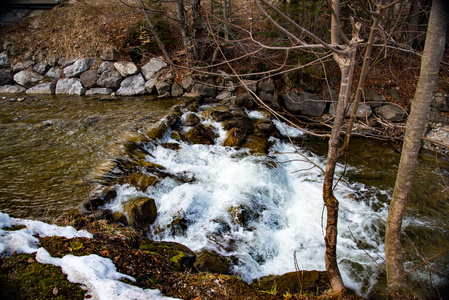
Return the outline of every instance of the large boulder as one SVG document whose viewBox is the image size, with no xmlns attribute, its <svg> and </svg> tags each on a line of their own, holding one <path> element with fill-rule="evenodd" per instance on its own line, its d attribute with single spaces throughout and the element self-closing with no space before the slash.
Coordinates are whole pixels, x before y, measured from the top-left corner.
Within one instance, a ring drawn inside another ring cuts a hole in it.
<svg viewBox="0 0 449 300">
<path fill-rule="evenodd" d="M 146 197 L 141 197 L 137 198 L 131 199 L 124 203 L 123 208 L 126 214 L 128 219 L 128 223 L 133 227 L 137 229 L 145 229 L 152 224 L 155 220 L 157 216 L 157 208 L 154 199 Z"/>
<path fill-rule="evenodd" d="M 282 95 L 284 102 L 285 107 L 290 113 L 295 114 L 309 116 L 319 116 L 323 115 L 326 105 L 327 104 L 317 96 L 313 94 L 305 92 L 299 92 L 298 94 L 294 92 L 289 92 Z"/>
<path fill-rule="evenodd" d="M 183 88 L 182 87 L 182 86 L 177 83 L 174 83 L 171 88 L 171 96 L 174 97 L 178 97 L 182 96 L 182 95 L 184 92 Z"/>
<path fill-rule="evenodd" d="M 392 122 L 399 122 L 404 121 L 407 115 L 406 111 L 402 108 L 395 105 L 389 104 L 385 104 L 387 105 L 383 105 L 378 108 L 377 108 L 376 112 L 385 119 Z"/>
<path fill-rule="evenodd" d="M 139 248 L 142 251 L 147 251 L 151 252 L 164 253 L 164 256 L 169 257 L 169 261 L 176 270 L 183 269 L 190 270 L 193 266 L 196 260 L 196 256 L 193 251 L 184 245 L 178 243 L 172 242 L 157 242 L 151 241 L 140 245 Z"/>
<path fill-rule="evenodd" d="M 245 131 L 245 133 L 249 134 L 253 133 L 254 130 L 252 121 L 248 117 L 240 116 L 235 116 L 223 122 L 223 127 L 225 130 L 229 130 L 232 128 L 239 128 Z"/>
<path fill-rule="evenodd" d="M 196 260 L 194 264 L 195 268 L 203 272 L 208 272 L 216 274 L 227 274 L 231 265 L 231 263 L 229 259 L 214 252 L 206 250 L 201 252 L 197 255 Z"/>
<path fill-rule="evenodd" d="M 13 76 L 15 82 L 27 88 L 31 87 L 35 85 L 41 81 L 44 77 L 41 75 L 33 71 L 27 70 L 23 70 Z"/>
<path fill-rule="evenodd" d="M 192 76 L 189 76 L 182 80 L 182 86 L 186 91 L 190 92 L 195 84 L 195 81 Z"/>
<path fill-rule="evenodd" d="M 159 80 L 155 85 L 158 95 L 165 95 L 165 94 L 170 92 L 172 84 L 171 83 L 169 80 Z"/>
<path fill-rule="evenodd" d="M 94 64 L 95 60 L 94 58 L 83 58 L 75 61 L 72 65 L 65 67 L 63 71 L 64 73 L 67 78 L 78 77 L 82 73 L 86 71 Z"/>
<path fill-rule="evenodd" d="M 11 83 L 13 79 L 12 75 L 10 71 L 6 69 L 0 69 L 0 85 L 6 85 Z"/>
<path fill-rule="evenodd" d="M 195 94 L 198 94 L 202 96 L 203 97 L 215 97 L 216 95 L 216 87 L 200 83 L 196 83 L 192 88 L 191 92 Z"/>
<path fill-rule="evenodd" d="M 111 89 L 115 90 L 120 87 L 121 81 L 122 83 L 123 78 L 118 71 L 108 69 L 103 72 L 97 82 L 98 86 L 103 87 L 111 88 Z"/>
<path fill-rule="evenodd" d="M 7 93 L 21 93 L 26 91 L 26 88 L 23 87 L 18 85 L 3 85 L 5 86 L 0 86 L 0 94 Z"/>
<path fill-rule="evenodd" d="M 51 82 L 47 83 L 42 83 L 30 88 L 27 90 L 26 91 L 27 94 L 54 94 L 55 92 L 55 84 Z"/>
<path fill-rule="evenodd" d="M 232 114 L 229 108 L 225 106 L 221 105 L 222 106 L 216 106 L 209 109 L 205 110 L 202 114 L 204 117 L 212 119 L 213 121 L 220 122 L 232 118 Z"/>
<path fill-rule="evenodd" d="M 115 61 L 114 66 L 121 76 L 126 78 L 126 77 L 137 74 L 139 71 L 139 70 L 135 64 L 131 62 L 116 62 Z"/>
<path fill-rule="evenodd" d="M 198 144 L 213 145 L 214 143 L 215 138 L 217 137 L 213 131 L 209 128 L 201 124 L 196 124 L 190 131 L 186 133 L 186 140 L 192 144 Z"/>
<path fill-rule="evenodd" d="M 88 89 L 96 86 L 97 85 L 98 75 L 96 70 L 89 70 L 87 71 L 82 73 L 80 77 L 80 81 L 83 85 L 84 87 Z"/>
<path fill-rule="evenodd" d="M 271 291 L 275 288 L 278 293 L 283 294 L 287 293 L 294 294 L 302 292 L 310 292 L 314 293 L 318 291 L 321 293 L 330 288 L 329 278 L 327 272 L 321 271 L 301 271 L 299 272 L 292 272 L 281 275 L 272 275 L 263 277 L 257 281 L 254 285 L 265 291 Z"/>
<path fill-rule="evenodd" d="M 146 91 L 150 94 L 154 93 L 156 90 L 156 84 L 158 80 L 156 77 L 154 77 L 150 79 L 145 83 L 145 87 Z"/>
<path fill-rule="evenodd" d="M 145 81 L 142 75 L 138 74 L 125 78 L 122 82 L 119 89 L 117 91 L 117 95 L 128 95 L 126 96 L 145 94 L 146 92 L 145 85 Z"/>
<path fill-rule="evenodd" d="M 245 142 L 243 143 L 242 147 L 249 149 L 250 153 L 254 155 L 265 155 L 268 153 L 269 145 L 269 141 L 265 138 L 259 136 L 253 135 L 248 135 L 250 136 L 246 136 Z"/>
<path fill-rule="evenodd" d="M 238 128 L 232 128 L 232 129 L 228 131 L 227 135 L 223 143 L 223 146 L 236 147 L 241 145 L 244 140 L 246 136 L 246 132 L 242 129 Z"/>
<path fill-rule="evenodd" d="M 58 67 L 54 66 L 49 69 L 45 75 L 45 76 L 50 78 L 56 82 L 61 79 L 62 75 L 62 70 Z"/>
<path fill-rule="evenodd" d="M 97 71 L 98 74 L 102 74 L 104 71 L 109 70 L 116 71 L 116 68 L 115 70 L 113 62 L 109 61 L 103 61 L 100 65 Z"/>
<path fill-rule="evenodd" d="M 440 93 L 436 93 L 432 101 L 431 106 L 437 109 L 442 112 L 449 112 L 449 95 L 447 95 Z"/>
<path fill-rule="evenodd" d="M 79 95 L 83 95 L 86 91 L 79 80 L 80 79 L 72 78 L 65 78 L 67 79 L 62 79 L 57 82 L 56 87 L 55 93 L 58 94 Z"/>
<path fill-rule="evenodd" d="M 150 80 L 153 76 L 155 73 L 168 66 L 167 63 L 164 62 L 162 58 L 152 58 L 149 62 L 142 67 L 141 70 L 144 75 L 146 80 Z"/>
<path fill-rule="evenodd" d="M 278 101 L 277 96 L 276 98 L 273 94 L 265 92 L 266 91 L 261 91 L 258 96 L 259 96 L 260 100 L 261 100 L 270 107 L 271 107 L 275 109 L 280 109 L 281 107 L 281 106 Z"/>
<path fill-rule="evenodd" d="M 188 113 L 184 115 L 181 121 L 181 125 L 184 126 L 194 126 L 200 123 L 200 119 L 196 114 L 192 113 Z"/>
<path fill-rule="evenodd" d="M 35 63 L 33 62 L 35 61 L 29 60 L 28 61 L 20 62 L 17 63 L 12 66 L 12 69 L 13 73 L 17 73 L 30 67 L 31 65 L 32 67 Z"/>
</svg>

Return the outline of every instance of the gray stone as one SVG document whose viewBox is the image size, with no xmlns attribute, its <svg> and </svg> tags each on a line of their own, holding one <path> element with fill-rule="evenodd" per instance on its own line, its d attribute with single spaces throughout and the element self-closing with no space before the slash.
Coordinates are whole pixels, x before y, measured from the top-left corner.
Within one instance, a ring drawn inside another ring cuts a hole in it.
<svg viewBox="0 0 449 300">
<path fill-rule="evenodd" d="M 51 67 L 45 75 L 47 77 L 48 77 L 57 82 L 62 76 L 62 70 L 58 67 Z"/>
<path fill-rule="evenodd" d="M 437 109 L 442 112 L 449 112 L 449 95 L 447 95 L 440 93 L 436 93 L 432 101 L 431 106 Z"/>
<path fill-rule="evenodd" d="M 207 85 L 200 83 L 196 83 L 192 88 L 191 92 L 197 94 L 198 94 L 204 97 L 215 97 L 216 95 L 216 87 Z"/>
<path fill-rule="evenodd" d="M 12 75 L 10 71 L 6 69 L 0 69 L 0 86 L 2 85 L 6 85 L 11 83 L 13 79 Z"/>
<path fill-rule="evenodd" d="M 246 88 L 255 93 L 257 92 L 257 81 L 253 80 L 243 80 L 244 86 L 242 87 Z"/>
<path fill-rule="evenodd" d="M 284 101 L 285 107 L 290 113 L 295 114 L 299 114 L 307 116 L 319 116 L 323 115 L 326 105 L 325 101 L 322 101 L 320 98 L 313 94 L 305 92 L 300 92 L 297 94 L 294 92 L 288 92 L 290 93 L 283 94 L 282 97 Z"/>
<path fill-rule="evenodd" d="M 170 91 L 171 87 L 171 83 L 169 81 L 161 80 L 162 81 L 158 81 L 155 85 L 158 95 L 164 95 L 168 92 Z"/>
<path fill-rule="evenodd" d="M 183 89 L 178 83 L 174 83 L 172 86 L 171 91 L 171 96 L 174 97 L 179 97 L 183 94 L 184 90 Z"/>
<path fill-rule="evenodd" d="M 231 100 L 230 105 L 232 106 L 239 107 L 243 107 L 249 109 L 255 108 L 256 104 L 249 93 L 241 93 L 243 94 L 239 94 L 235 99 Z"/>
<path fill-rule="evenodd" d="M 150 80 L 153 76 L 155 73 L 168 66 L 166 62 L 161 58 L 152 58 L 149 62 L 142 67 L 142 72 L 144 75 L 146 80 Z"/>
<path fill-rule="evenodd" d="M 232 97 L 232 93 L 228 91 L 225 91 L 223 92 L 218 95 L 217 95 L 216 99 L 217 97 L 217 100 L 222 100 Z"/>
<path fill-rule="evenodd" d="M 30 88 L 27 90 L 26 91 L 27 94 L 54 94 L 55 92 L 55 84 L 51 82 L 47 83 L 42 83 Z"/>
<path fill-rule="evenodd" d="M 9 67 L 9 60 L 6 52 L 2 52 L 1 54 L 0 52 L 0 68 L 5 68 Z"/>
<path fill-rule="evenodd" d="M 0 86 L 0 94 L 5 93 L 22 93 L 26 91 L 27 90 L 23 87 L 18 85 L 6 85 L 4 86 Z"/>
<path fill-rule="evenodd" d="M 31 86 L 35 85 L 44 78 L 43 76 L 39 74 L 32 71 L 27 70 L 23 70 L 18 73 L 14 75 L 14 81 L 19 84 L 27 88 L 31 87 Z"/>
<path fill-rule="evenodd" d="M 108 88 L 92 88 L 88 90 L 87 90 L 85 94 L 88 95 L 110 95 L 113 91 L 112 89 Z"/>
<path fill-rule="evenodd" d="M 356 118 L 363 118 L 371 116 L 372 112 L 372 108 L 368 105 L 364 103 L 359 103 L 356 113 Z M 337 102 L 333 102 L 330 106 L 329 113 L 330 115 L 335 116 Z M 346 117 L 348 117 L 352 114 L 353 105 L 352 103 L 346 113 Z"/>
<path fill-rule="evenodd" d="M 333 89 L 329 89 L 327 88 L 323 90 L 323 100 L 330 102 L 337 102 L 339 97 L 339 94 Z"/>
<path fill-rule="evenodd" d="M 62 79 L 57 82 L 55 93 L 58 94 L 78 95 L 82 95 L 85 93 L 85 89 L 82 85 L 79 79 L 73 78 L 65 78 L 67 79 Z"/>
<path fill-rule="evenodd" d="M 84 87 L 88 89 L 96 86 L 97 84 L 98 77 L 97 72 L 96 70 L 89 70 L 87 71 L 82 73 L 80 77 L 80 81 Z"/>
<path fill-rule="evenodd" d="M 380 115 L 387 120 L 394 122 L 399 122 L 404 121 L 407 115 L 405 110 L 397 106 L 391 104 L 387 104 L 385 105 L 380 106 L 382 107 L 377 108 L 376 112 Z"/>
<path fill-rule="evenodd" d="M 235 92 L 236 90 L 236 88 L 234 82 L 230 81 L 227 81 L 225 84 L 225 89 L 230 92 Z"/>
<path fill-rule="evenodd" d="M 77 77 L 82 73 L 86 71 L 94 64 L 95 60 L 94 58 L 83 58 L 77 60 L 71 65 L 67 67 L 65 67 L 63 71 L 66 77 L 68 78 Z"/>
<path fill-rule="evenodd" d="M 273 94 L 262 91 L 258 95 L 260 99 L 261 100 L 269 106 L 276 109 L 280 109 L 281 107 L 277 100 L 277 99 Z"/>
<path fill-rule="evenodd" d="M 97 82 L 98 86 L 114 89 L 114 90 L 120 87 L 120 83 L 122 82 L 123 78 L 118 71 L 109 70 L 105 70 L 101 75 Z"/>
<path fill-rule="evenodd" d="M 145 87 L 146 91 L 150 94 L 154 93 L 156 91 L 156 87 L 155 86 L 157 82 L 157 78 L 153 77 L 155 78 L 152 78 L 145 83 Z"/>
<path fill-rule="evenodd" d="M 137 74 L 139 71 L 139 70 L 135 64 L 131 62 L 115 62 L 114 65 L 118 72 L 119 71 L 121 76 L 126 78 L 126 77 Z"/>
<path fill-rule="evenodd" d="M 428 114 L 427 119 L 428 121 L 432 123 L 436 123 L 449 124 L 449 118 L 444 117 L 439 110 L 434 107 L 431 107 Z"/>
<path fill-rule="evenodd" d="M 362 99 L 365 99 L 365 103 L 372 107 L 370 108 L 375 108 L 380 106 L 387 101 L 387 97 L 386 99 L 384 95 L 379 95 L 368 89 L 365 89 L 362 95 Z"/>
<path fill-rule="evenodd" d="M 186 91 L 190 92 L 195 84 L 195 82 L 192 76 L 189 76 L 182 81 L 182 86 Z"/>
<path fill-rule="evenodd" d="M 58 60 L 58 64 L 64 68 L 72 64 L 79 58 L 75 57 L 68 58 L 63 57 Z"/>
<path fill-rule="evenodd" d="M 100 65 L 98 69 L 98 74 L 102 74 L 104 71 L 109 70 L 115 70 L 114 65 L 113 67 L 113 62 L 109 61 L 103 61 Z"/>
<path fill-rule="evenodd" d="M 123 80 L 119 89 L 116 93 L 118 95 L 124 95 L 128 96 L 133 95 L 138 95 L 143 94 L 146 92 L 145 85 L 145 81 L 142 75 L 143 74 L 137 74 L 126 78 Z"/>
<path fill-rule="evenodd" d="M 268 78 L 259 82 L 258 83 L 258 90 L 267 93 L 273 93 L 275 88 L 273 79 L 272 78 Z"/>
<path fill-rule="evenodd" d="M 33 61 L 29 60 L 24 62 L 19 62 L 15 64 L 12 68 L 13 73 L 16 73 L 26 69 L 35 64 Z"/>
<path fill-rule="evenodd" d="M 100 57 L 102 60 L 107 61 L 118 61 L 120 58 L 120 52 L 114 47 L 109 47 L 105 49 L 104 49 Z"/>
<path fill-rule="evenodd" d="M 48 71 L 49 67 L 49 65 L 44 63 L 39 63 L 34 66 L 34 70 L 38 73 L 42 75 L 43 75 Z"/>
</svg>

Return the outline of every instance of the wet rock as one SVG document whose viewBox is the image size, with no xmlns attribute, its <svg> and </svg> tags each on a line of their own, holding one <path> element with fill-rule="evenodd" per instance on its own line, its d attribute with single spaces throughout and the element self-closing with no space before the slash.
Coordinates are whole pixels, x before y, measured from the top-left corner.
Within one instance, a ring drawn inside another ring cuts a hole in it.
<svg viewBox="0 0 449 300">
<path fill-rule="evenodd" d="M 12 68 L 13 73 L 17 73 L 30 67 L 31 65 L 32 67 L 35 63 L 33 62 L 35 61 L 30 60 L 23 62 L 19 62 L 15 64 Z"/>
<path fill-rule="evenodd" d="M 236 147 L 241 145 L 244 140 L 246 136 L 246 132 L 242 129 L 238 128 L 232 128 L 232 129 L 228 131 L 226 138 L 223 143 L 223 146 Z"/>
<path fill-rule="evenodd" d="M 187 113 L 183 118 L 181 122 L 181 125 L 184 126 L 194 126 L 200 123 L 200 119 L 196 114 L 192 113 Z"/>
<path fill-rule="evenodd" d="M 161 58 L 160 57 L 158 58 L 153 58 L 146 64 L 141 68 L 142 73 L 144 74 L 145 80 L 150 80 L 153 76 L 155 73 L 168 66 L 166 62 Z"/>
<path fill-rule="evenodd" d="M 184 92 L 183 88 L 178 83 L 174 83 L 172 86 L 171 91 L 171 96 L 174 97 L 180 97 Z"/>
<path fill-rule="evenodd" d="M 13 79 L 12 75 L 10 71 L 5 69 L 0 69 L 0 85 L 6 85 L 12 83 Z"/>
<path fill-rule="evenodd" d="M 404 109 L 394 105 L 388 104 L 384 105 L 380 106 L 382 107 L 377 108 L 376 112 L 383 117 L 383 118 L 392 122 L 399 122 L 404 121 L 407 115 L 405 110 Z"/>
<path fill-rule="evenodd" d="M 253 284 L 266 291 L 271 291 L 275 288 L 278 293 L 283 294 L 287 293 L 294 294 L 301 292 L 311 292 L 315 293 L 318 290 L 320 294 L 326 290 L 330 288 L 329 278 L 328 277 L 327 272 L 321 271 L 301 271 L 297 272 L 293 272 L 287 273 L 283 275 L 272 275 L 260 278 L 255 284 Z"/>
<path fill-rule="evenodd" d="M 195 253 L 187 247 L 181 244 L 173 242 L 156 242 L 152 241 L 150 242 L 144 243 L 139 246 L 139 250 L 145 251 L 161 253 L 166 253 L 170 258 L 169 260 L 173 266 L 177 269 L 191 269 L 195 263 L 196 257 Z"/>
<path fill-rule="evenodd" d="M 95 60 L 94 58 L 83 58 L 77 60 L 71 65 L 67 67 L 65 67 L 63 71 L 65 75 L 67 78 L 78 77 L 82 73 L 86 71 L 94 64 Z"/>
<path fill-rule="evenodd" d="M 146 191 L 148 187 L 156 185 L 160 180 L 158 177 L 150 174 L 138 173 L 134 173 L 124 176 L 120 179 L 120 184 L 129 184 L 138 188 L 143 191 Z"/>
<path fill-rule="evenodd" d="M 117 95 L 128 95 L 126 96 L 134 95 L 138 95 L 146 93 L 145 85 L 145 81 L 142 75 L 138 74 L 125 78 L 122 82 L 119 89 L 116 91 Z"/>
<path fill-rule="evenodd" d="M 45 75 L 45 76 L 50 78 L 56 82 L 61 79 L 62 75 L 62 70 L 58 67 L 51 67 L 47 72 Z"/>
<path fill-rule="evenodd" d="M 256 135 L 264 137 L 269 137 L 277 133 L 277 131 L 276 127 L 272 121 L 270 120 L 258 120 L 254 122 L 255 133 Z"/>
<path fill-rule="evenodd" d="M 190 131 L 186 133 L 186 140 L 192 144 L 203 144 L 210 145 L 214 144 L 214 141 L 217 136 L 215 134 L 211 129 L 201 124 L 197 124 L 197 125 L 193 127 Z"/>
<path fill-rule="evenodd" d="M 26 90 L 26 93 L 29 94 L 54 94 L 55 92 L 55 84 L 51 82 L 49 83 L 45 83 L 39 84 Z"/>
<path fill-rule="evenodd" d="M 203 97 L 215 97 L 216 95 L 216 87 L 200 83 L 196 83 L 192 88 L 191 92 L 197 94 L 198 94 Z"/>
<path fill-rule="evenodd" d="M 91 212 L 96 210 L 100 207 L 106 204 L 111 202 L 117 197 L 117 193 L 114 187 L 102 187 L 90 194 L 90 199 L 84 202 L 83 206 L 83 210 L 86 212 Z"/>
<path fill-rule="evenodd" d="M 217 122 L 221 122 L 225 120 L 229 119 L 233 116 L 229 108 L 225 106 L 221 105 L 219 106 L 215 106 L 209 109 L 204 111 L 202 114 L 205 118 L 209 118 Z"/>
<path fill-rule="evenodd" d="M 449 112 L 449 95 L 447 95 L 440 93 L 436 93 L 432 101 L 431 106 L 437 109 L 442 112 Z"/>
<path fill-rule="evenodd" d="M 157 208 L 154 199 L 146 197 L 141 197 L 132 199 L 123 204 L 123 209 L 127 216 L 129 225 L 137 229 L 145 229 L 152 224 L 155 220 L 157 216 Z"/>
<path fill-rule="evenodd" d="M 67 79 L 62 79 L 57 82 L 56 87 L 55 94 L 59 94 L 78 95 L 82 95 L 84 94 L 86 90 L 85 89 L 80 82 L 79 79 L 73 78 L 65 78 Z"/>
<path fill-rule="evenodd" d="M 40 64 L 36 64 L 33 69 L 38 73 L 42 75 L 43 75 L 49 70 L 50 66 L 48 64 L 42 63 L 38 63 Z"/>
<path fill-rule="evenodd" d="M 326 105 L 326 103 L 320 99 L 320 98 L 313 94 L 305 92 L 299 92 L 298 94 L 294 92 L 289 92 L 282 95 L 284 101 L 285 107 L 290 113 L 308 116 L 319 116 L 323 115 Z"/>
<path fill-rule="evenodd" d="M 171 87 L 171 82 L 167 80 L 159 80 L 155 85 L 158 95 L 163 95 L 170 91 Z"/>
<path fill-rule="evenodd" d="M 200 271 L 213 273 L 220 274 L 227 274 L 231 264 L 230 260 L 223 256 L 215 252 L 211 251 L 202 251 L 197 255 L 196 260 L 193 266 Z"/>
<path fill-rule="evenodd" d="M 27 88 L 31 87 L 35 85 L 41 81 L 44 77 L 41 75 L 33 71 L 27 70 L 23 70 L 13 76 L 15 82 Z"/>
<path fill-rule="evenodd" d="M 247 148 L 249 149 L 251 154 L 258 155 L 263 155 L 267 154 L 269 146 L 269 141 L 265 138 L 254 135 L 250 135 L 246 137 L 245 141 L 242 146 L 242 147 Z"/>
<path fill-rule="evenodd" d="M 103 72 L 97 82 L 98 86 L 103 87 L 111 88 L 111 89 L 115 90 L 119 88 L 123 78 L 118 71 L 108 69 Z"/>
<path fill-rule="evenodd" d="M 0 86 L 0 93 L 21 93 L 26 91 L 26 88 L 23 87 L 18 85 L 7 85 L 3 86 Z"/>
<path fill-rule="evenodd" d="M 236 116 L 223 122 L 223 127 L 225 130 L 229 130 L 232 128 L 239 128 L 245 131 L 245 133 L 249 134 L 253 133 L 254 130 L 252 121 L 249 118 L 245 117 Z"/>
<path fill-rule="evenodd" d="M 135 64 L 131 62 L 116 62 L 115 61 L 114 66 L 121 76 L 125 78 L 129 76 L 137 74 L 139 71 L 139 70 Z"/>
<path fill-rule="evenodd" d="M 89 70 L 85 72 L 83 72 L 80 76 L 80 81 L 85 88 L 89 89 L 95 87 L 97 84 L 98 77 L 97 72 L 97 70 Z"/>
<path fill-rule="evenodd" d="M 86 91 L 85 95 L 110 95 L 113 91 L 112 89 L 103 87 L 105 88 L 92 88 Z"/>
<path fill-rule="evenodd" d="M 107 61 L 118 61 L 120 58 L 120 52 L 114 47 L 109 47 L 104 49 L 100 57 L 102 60 Z"/>
</svg>

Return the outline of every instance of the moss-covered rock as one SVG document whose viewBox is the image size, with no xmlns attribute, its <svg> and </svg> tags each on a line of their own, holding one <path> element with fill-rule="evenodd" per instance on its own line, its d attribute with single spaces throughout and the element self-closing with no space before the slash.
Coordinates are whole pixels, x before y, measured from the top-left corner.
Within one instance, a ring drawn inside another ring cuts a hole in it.
<svg viewBox="0 0 449 300">
<path fill-rule="evenodd" d="M 222 256 L 217 253 L 210 251 L 203 251 L 198 254 L 194 265 L 199 271 L 215 273 L 220 274 L 227 274 L 230 267 L 232 263 L 226 257 Z"/>
<path fill-rule="evenodd" d="M 196 256 L 194 252 L 184 245 L 178 243 L 172 242 L 150 242 L 139 245 L 139 249 L 145 251 L 158 253 L 162 253 L 169 256 L 169 260 L 175 270 L 186 269 L 191 269 L 195 262 Z"/>
<path fill-rule="evenodd" d="M 154 199 L 146 197 L 138 197 L 140 198 L 131 199 L 123 205 L 124 210 L 127 215 L 128 219 L 128 223 L 133 227 L 137 229 L 145 229 L 154 222 L 157 216 L 157 208 Z"/>
<path fill-rule="evenodd" d="M 306 271 L 292 272 L 281 275 L 272 275 L 261 278 L 254 284 L 263 290 L 270 291 L 276 291 L 281 294 L 289 293 L 291 294 L 303 292 L 309 292 L 318 295 L 330 288 L 329 278 L 328 277 L 327 272 L 321 271 L 316 271 Z"/>
</svg>

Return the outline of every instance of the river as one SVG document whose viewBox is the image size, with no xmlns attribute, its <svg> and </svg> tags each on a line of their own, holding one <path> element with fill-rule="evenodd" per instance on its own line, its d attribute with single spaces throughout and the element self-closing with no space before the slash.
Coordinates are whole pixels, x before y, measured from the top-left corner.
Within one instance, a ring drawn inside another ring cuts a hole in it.
<svg viewBox="0 0 449 300">
<path fill-rule="evenodd" d="M 325 166 L 326 141 L 305 136 L 301 131 L 287 127 L 303 157 L 293 154 L 285 135 L 274 139 L 268 156 L 249 155 L 244 149 L 237 150 L 215 145 L 191 145 L 181 142 L 178 150 L 152 146 L 150 160 L 167 168 L 167 172 L 190 174 L 195 180 L 183 184 L 168 177 L 153 188 L 143 192 L 127 185 L 117 186 L 118 196 L 110 206 L 112 210 L 121 211 L 123 202 L 137 194 L 153 197 L 158 207 L 158 218 L 150 230 L 150 237 L 159 240 L 170 240 L 183 243 L 195 251 L 207 249 L 238 259 L 232 271 L 249 281 L 261 276 L 294 271 L 293 256 L 294 252 L 301 270 L 324 270 L 324 249 L 322 221 L 323 206 L 321 196 L 322 173 L 307 160 L 321 167 Z M 0 143 L 0 210 L 15 217 L 50 220 L 66 215 L 87 198 L 83 182 L 97 165 L 110 158 L 122 136 L 158 120 L 172 106 L 180 100 L 148 97 L 124 98 L 114 101 L 101 101 L 86 97 L 51 96 L 19 100 L 0 99 L 0 124 L 2 132 Z M 340 162 L 336 172 L 341 178 L 335 192 L 340 202 L 339 239 L 339 258 L 345 283 L 357 292 L 366 295 L 385 285 L 383 237 L 389 199 L 393 189 L 399 156 L 388 143 L 358 138 L 353 138 L 346 167 Z M 448 180 L 449 167 L 447 157 L 438 157 L 433 153 L 424 151 L 420 157 L 405 223 L 405 233 L 412 243 L 404 239 L 408 270 L 449 247 L 449 203 L 445 184 Z M 442 287 L 447 283 L 449 257 L 447 253 L 432 260 L 430 265 L 440 272 L 429 279 L 429 272 L 421 267 L 411 279 L 416 288 L 426 290 L 431 285 Z M 219 123 L 204 120 L 218 132 L 218 145 L 226 133 Z M 264 118 L 262 114 L 250 112 L 252 118 Z M 172 226 L 182 218 L 185 226 Z M 165 142 L 177 142 L 166 136 Z M 278 128 L 282 131 L 284 127 L 278 122 Z"/>
</svg>

